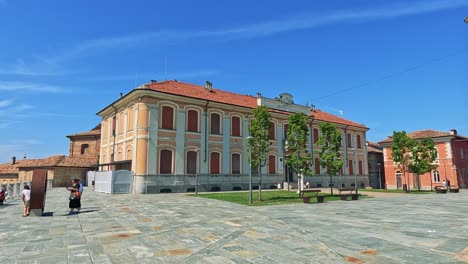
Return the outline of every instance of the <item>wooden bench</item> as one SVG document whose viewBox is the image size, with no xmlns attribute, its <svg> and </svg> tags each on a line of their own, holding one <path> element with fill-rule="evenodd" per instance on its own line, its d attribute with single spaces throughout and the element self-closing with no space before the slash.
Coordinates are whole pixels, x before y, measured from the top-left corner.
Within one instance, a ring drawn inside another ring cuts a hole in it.
<svg viewBox="0 0 468 264">
<path fill-rule="evenodd" d="M 438 193 L 447 193 L 448 189 L 446 187 L 440 186 L 435 186 L 434 188 L 437 194 Z"/>
<path fill-rule="evenodd" d="M 451 193 L 459 193 L 459 188 L 454 186 L 452 186 L 454 187 L 450 186 L 449 191 Z"/>
<path fill-rule="evenodd" d="M 338 189 L 339 193 L 340 199 L 346 201 L 348 200 L 348 196 L 351 196 L 352 200 L 358 200 L 359 195 L 356 190 L 357 189 L 351 188 L 340 188 Z M 342 192 L 346 192 L 347 193 L 342 193 Z"/>
<path fill-rule="evenodd" d="M 304 189 L 299 191 L 299 196 L 302 197 L 304 196 L 304 193 L 315 193 L 316 196 L 320 191 L 321 193 L 321 189 Z"/>
<path fill-rule="evenodd" d="M 310 203 L 310 199 L 315 197 L 317 199 L 317 203 L 321 203 L 323 202 L 325 197 L 317 194 L 321 192 L 321 189 L 304 189 L 299 191 L 299 196 L 303 198 L 304 203 Z M 304 196 L 305 193 L 315 193 L 315 196 Z"/>
</svg>

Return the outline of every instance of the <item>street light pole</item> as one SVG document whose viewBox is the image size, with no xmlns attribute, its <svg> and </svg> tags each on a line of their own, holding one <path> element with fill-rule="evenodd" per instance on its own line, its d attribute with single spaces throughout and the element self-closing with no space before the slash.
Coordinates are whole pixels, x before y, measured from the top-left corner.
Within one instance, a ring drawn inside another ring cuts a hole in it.
<svg viewBox="0 0 468 264">
<path fill-rule="evenodd" d="M 249 205 L 252 205 L 252 169 L 252 151 L 251 142 L 252 136 L 248 136 L 247 139 L 249 141 L 247 141 L 249 148 Z"/>
<path fill-rule="evenodd" d="M 195 178 L 196 178 L 195 189 L 195 193 L 197 196 L 198 192 L 198 182 L 199 166 L 199 151 L 200 153 L 199 149 L 196 150 L 197 156 L 196 172 Z"/>
</svg>

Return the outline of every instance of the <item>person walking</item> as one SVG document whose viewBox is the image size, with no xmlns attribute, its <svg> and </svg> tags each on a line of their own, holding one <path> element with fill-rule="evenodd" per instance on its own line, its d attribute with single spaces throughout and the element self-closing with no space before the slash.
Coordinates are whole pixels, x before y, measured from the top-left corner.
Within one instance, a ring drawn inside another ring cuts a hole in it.
<svg viewBox="0 0 468 264">
<path fill-rule="evenodd" d="M 77 209 L 78 213 L 81 209 L 81 200 L 83 192 L 83 186 L 79 179 L 77 178 L 75 178 L 75 179 L 79 186 L 78 190 L 80 194 L 79 197 L 80 195 L 80 205 Z"/>
<path fill-rule="evenodd" d="M 69 201 L 69 205 L 70 213 L 72 213 L 76 208 L 79 212 L 79 208 L 81 208 L 81 198 L 79 188 L 79 182 L 76 180 L 78 179 L 73 179 L 72 182 L 72 187 L 67 187 L 67 190 L 70 191 Z"/>
<path fill-rule="evenodd" d="M 30 210 L 30 192 L 31 194 L 30 188 L 27 184 L 26 186 L 25 184 L 24 189 L 21 194 L 21 198 L 24 204 L 23 215 L 23 217 L 25 217 L 29 216 Z"/>
<path fill-rule="evenodd" d="M 7 193 L 6 194 L 6 190 L 1 187 L 0 188 L 1 188 L 0 193 L 0 205 L 4 205 L 4 201 L 6 197 Z"/>
</svg>

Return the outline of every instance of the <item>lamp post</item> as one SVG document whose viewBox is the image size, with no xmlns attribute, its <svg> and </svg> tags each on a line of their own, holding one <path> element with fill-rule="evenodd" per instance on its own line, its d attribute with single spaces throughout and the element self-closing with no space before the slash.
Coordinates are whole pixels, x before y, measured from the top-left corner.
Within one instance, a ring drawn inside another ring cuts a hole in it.
<svg viewBox="0 0 468 264">
<path fill-rule="evenodd" d="M 250 141 L 251 141 L 253 137 L 252 136 L 248 136 L 247 139 L 247 143 L 249 147 L 249 205 L 252 205 L 252 169 L 252 149 Z"/>
<path fill-rule="evenodd" d="M 198 192 L 198 182 L 199 166 L 199 154 L 200 150 L 198 148 L 196 151 L 197 155 L 197 159 L 196 170 L 195 178 L 196 178 L 195 189 L 195 193 L 197 196 Z"/>
<path fill-rule="evenodd" d="M 379 163 L 381 162 L 377 163 L 378 167 L 378 173 L 379 185 L 379 189 L 382 189 L 381 182 L 382 184 L 381 173 L 380 169 L 381 163 Z"/>
<path fill-rule="evenodd" d="M 357 174 L 356 169 L 357 171 L 357 167 L 356 160 L 357 162 L 356 148 L 354 148 L 353 152 L 354 156 L 353 163 L 354 163 L 354 167 L 353 171 L 354 173 L 355 188 L 355 192 L 356 194 L 358 189 L 357 184 Z"/>
</svg>

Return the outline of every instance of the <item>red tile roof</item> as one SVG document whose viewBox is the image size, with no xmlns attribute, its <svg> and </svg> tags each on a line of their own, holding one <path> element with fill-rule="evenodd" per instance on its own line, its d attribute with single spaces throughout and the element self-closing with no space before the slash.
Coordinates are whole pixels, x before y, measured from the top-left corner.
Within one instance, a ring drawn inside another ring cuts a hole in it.
<svg viewBox="0 0 468 264">
<path fill-rule="evenodd" d="M 456 135 L 454 135 L 448 132 L 444 132 L 432 130 L 418 130 L 420 131 L 415 131 L 407 134 L 410 138 L 414 139 L 433 138 L 444 137 L 448 137 L 465 138 L 464 136 Z M 392 137 L 388 137 L 388 138 L 379 142 L 380 143 L 388 143 L 393 141 Z"/>
<path fill-rule="evenodd" d="M 96 129 L 89 131 L 79 133 L 70 135 L 65 136 L 68 138 L 77 137 L 96 136 L 100 136 L 101 132 L 100 126 L 98 129 Z"/>
<path fill-rule="evenodd" d="M 17 174 L 20 168 L 29 168 L 52 167 L 80 167 L 84 168 L 89 167 L 93 167 L 98 162 L 94 159 L 76 158 L 72 158 L 65 156 L 61 155 L 57 155 L 42 159 L 31 159 L 17 160 L 14 165 L 12 162 L 0 164 L 0 174 Z"/>
<path fill-rule="evenodd" d="M 257 105 L 257 98 L 253 96 L 245 95 L 238 94 L 217 89 L 213 88 L 210 92 L 202 86 L 198 85 L 190 84 L 173 80 L 161 82 L 146 84 L 146 88 L 160 92 L 177 95 L 180 95 L 204 100 L 208 100 L 227 104 L 251 108 L 255 108 Z"/>
<path fill-rule="evenodd" d="M 373 142 L 367 141 L 367 152 L 382 153 L 383 153 L 383 148 L 382 146 L 378 144 Z"/>
<path fill-rule="evenodd" d="M 146 84 L 146 88 L 152 90 L 165 93 L 212 101 L 233 105 L 244 107 L 253 108 L 257 107 L 257 98 L 249 95 L 243 95 L 225 91 L 213 88 L 212 91 L 208 91 L 205 87 L 198 85 L 190 84 L 173 80 Z M 359 124 L 343 118 L 318 110 L 310 113 L 314 118 L 314 119 L 328 122 L 348 125 L 368 129 L 363 124 Z M 288 113 L 280 110 L 279 109 L 278 112 Z"/>
<path fill-rule="evenodd" d="M 314 118 L 315 119 L 328 122 L 342 124 L 358 127 L 364 128 L 368 129 L 367 128 L 365 125 L 353 122 L 349 120 L 339 117 L 323 111 L 319 110 L 314 110 L 316 111 L 311 112 L 311 114 Z"/>
</svg>

